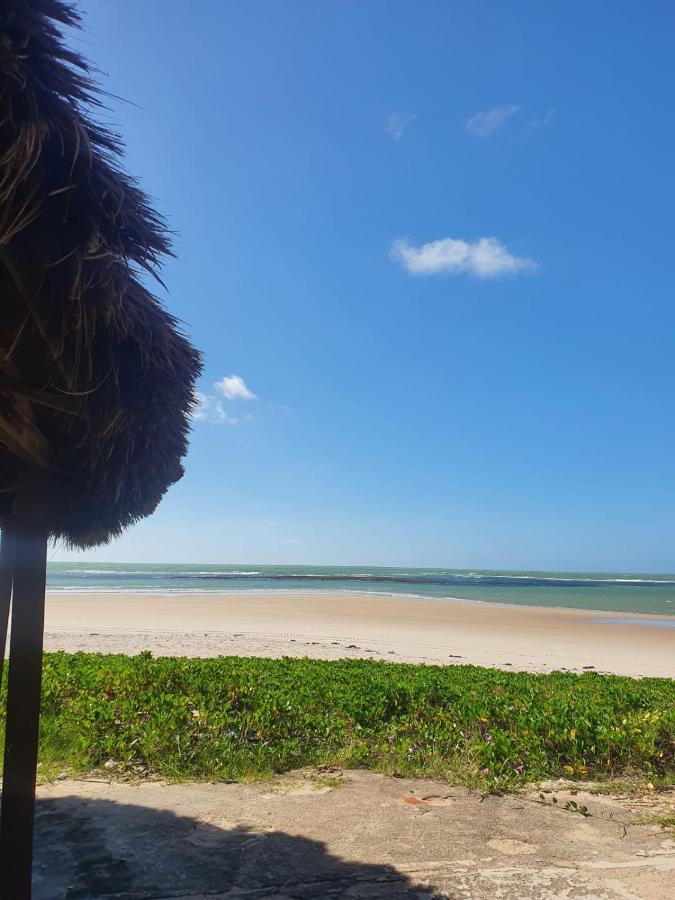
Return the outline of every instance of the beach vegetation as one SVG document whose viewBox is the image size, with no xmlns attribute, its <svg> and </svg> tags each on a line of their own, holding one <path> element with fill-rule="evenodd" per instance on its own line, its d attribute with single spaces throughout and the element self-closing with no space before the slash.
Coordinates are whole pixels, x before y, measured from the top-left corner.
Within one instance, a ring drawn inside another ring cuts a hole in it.
<svg viewBox="0 0 675 900">
<path fill-rule="evenodd" d="M 393 774 L 441 778 L 453 783 L 499 791 L 551 778 L 597 781 L 629 776 L 653 786 L 670 783 L 675 775 L 675 680 L 557 672 L 543 675 L 466 666 L 429 666 L 362 660 L 271 659 L 226 657 L 211 659 L 165 658 L 61 652 L 45 654 L 40 755 L 42 777 L 104 770 L 109 777 L 159 777 L 175 780 L 238 780 L 267 777 L 307 766 L 362 768 Z"/>
</svg>

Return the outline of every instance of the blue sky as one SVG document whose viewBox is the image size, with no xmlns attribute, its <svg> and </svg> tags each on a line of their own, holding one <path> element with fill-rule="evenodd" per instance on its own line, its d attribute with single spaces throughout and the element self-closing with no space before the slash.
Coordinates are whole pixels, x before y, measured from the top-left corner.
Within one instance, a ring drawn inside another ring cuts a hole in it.
<svg viewBox="0 0 675 900">
<path fill-rule="evenodd" d="M 166 265 L 167 304 L 205 355 L 203 419 L 196 421 L 185 476 L 153 515 L 111 546 L 78 557 L 98 560 L 421 565 L 675 571 L 675 305 L 675 114 L 672 51 L 675 11 L 671 3 L 585 3 L 314 0 L 179 3 L 142 0 L 122 6 L 103 0 L 84 0 L 86 34 L 76 42 L 106 75 L 104 87 L 114 95 L 107 120 L 118 125 L 128 145 L 128 168 L 141 179 L 176 233 L 177 258 Z M 54 559 L 73 558 L 58 547 Z"/>
</svg>

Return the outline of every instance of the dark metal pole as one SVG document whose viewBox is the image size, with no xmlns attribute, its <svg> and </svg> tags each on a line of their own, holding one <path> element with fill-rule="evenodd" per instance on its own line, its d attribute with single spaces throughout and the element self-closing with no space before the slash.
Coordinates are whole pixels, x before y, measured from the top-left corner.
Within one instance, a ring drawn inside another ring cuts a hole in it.
<svg viewBox="0 0 675 900">
<path fill-rule="evenodd" d="M 15 542 L 15 552 L 11 632 L 2 799 L 0 818 L 0 897 L 4 900 L 28 900 L 31 896 L 32 850 L 41 683 L 47 541 L 45 490 L 41 484 L 25 484 L 17 490 L 13 514 Z"/>
<path fill-rule="evenodd" d="M 0 692 L 2 687 L 10 607 L 13 576 L 14 555 L 13 550 L 13 533 L 10 520 L 7 516 L 2 523 L 2 532 L 0 538 Z"/>
</svg>

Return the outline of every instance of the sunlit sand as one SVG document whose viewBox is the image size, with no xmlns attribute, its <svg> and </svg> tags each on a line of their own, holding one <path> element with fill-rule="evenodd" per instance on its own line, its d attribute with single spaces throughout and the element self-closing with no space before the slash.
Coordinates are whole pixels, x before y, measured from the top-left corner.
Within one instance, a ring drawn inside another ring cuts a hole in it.
<svg viewBox="0 0 675 900">
<path fill-rule="evenodd" d="M 608 672 L 636 676 L 675 677 L 675 628 L 655 627 L 669 622 L 668 618 L 579 610 L 547 609 L 498 604 L 413 599 L 372 594 L 175 594 L 171 595 L 51 593 L 47 599 L 45 649 L 134 654 L 147 649 L 158 655 L 212 656 L 227 655 L 278 657 L 286 655 L 329 659 L 349 657 L 436 664 L 468 664 L 540 672 L 559 670 Z"/>
</svg>

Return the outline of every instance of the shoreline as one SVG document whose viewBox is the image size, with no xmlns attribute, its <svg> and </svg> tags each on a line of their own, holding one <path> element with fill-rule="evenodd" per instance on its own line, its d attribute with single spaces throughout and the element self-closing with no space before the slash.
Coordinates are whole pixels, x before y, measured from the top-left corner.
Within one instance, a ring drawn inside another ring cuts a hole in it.
<svg viewBox="0 0 675 900">
<path fill-rule="evenodd" d="M 532 606 L 459 599 L 415 598 L 370 592 L 183 592 L 170 594 L 48 591 L 45 622 L 45 650 L 56 650 L 135 654 L 146 649 L 159 656 L 306 656 L 325 659 L 366 658 L 429 664 L 469 664 L 530 672 L 593 671 L 641 677 L 675 677 L 675 627 L 645 627 L 645 623 L 673 622 L 671 616 Z"/>
<path fill-rule="evenodd" d="M 99 588 L 72 588 L 47 588 L 46 595 L 63 596 L 81 596 L 97 597 L 104 595 L 140 596 L 144 598 L 156 598 L 181 596 L 190 597 L 201 596 L 210 597 L 283 596 L 342 597 L 381 597 L 438 603 L 454 603 L 536 610 L 543 609 L 585 613 L 601 616 L 643 619 L 675 623 L 675 609 L 672 613 L 659 613 L 626 611 L 601 607 L 595 608 L 515 602 L 507 600 L 486 600 L 463 597 L 424 595 L 411 592 L 375 591 L 352 589 L 267 588 L 236 589 L 172 588 L 117 588 L 113 590 L 103 590 Z"/>
</svg>

